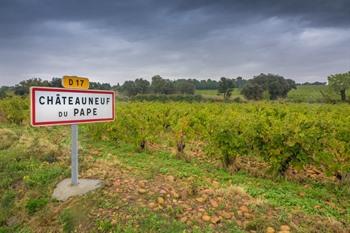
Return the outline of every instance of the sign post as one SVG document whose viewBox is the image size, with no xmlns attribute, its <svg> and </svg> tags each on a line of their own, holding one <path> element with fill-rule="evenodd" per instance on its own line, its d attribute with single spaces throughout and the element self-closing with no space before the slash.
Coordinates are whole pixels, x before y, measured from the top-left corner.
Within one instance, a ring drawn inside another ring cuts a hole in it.
<svg viewBox="0 0 350 233">
<path fill-rule="evenodd" d="M 78 185 L 78 162 L 78 125 L 74 124 L 72 125 L 71 126 L 71 167 L 71 181 L 72 185 Z"/>
<path fill-rule="evenodd" d="M 67 86 L 76 88 L 60 88 L 38 87 L 32 87 L 30 91 L 31 101 L 31 122 L 32 126 L 43 126 L 66 125 L 71 125 L 71 179 L 66 179 L 59 183 L 53 193 L 53 197 L 59 200 L 65 200 L 71 196 L 84 194 L 101 186 L 101 181 L 85 179 L 78 180 L 78 124 L 114 121 L 115 117 L 115 93 L 112 91 L 90 90 L 86 90 L 89 86 L 88 79 L 74 76 L 68 76 L 68 78 L 65 77 L 62 83 L 71 84 Z"/>
</svg>

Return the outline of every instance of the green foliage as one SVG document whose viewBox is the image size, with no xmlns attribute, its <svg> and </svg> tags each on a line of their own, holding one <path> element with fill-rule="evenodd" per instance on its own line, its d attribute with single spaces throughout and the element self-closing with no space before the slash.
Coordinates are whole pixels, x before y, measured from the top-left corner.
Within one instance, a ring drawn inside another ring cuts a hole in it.
<svg viewBox="0 0 350 233">
<path fill-rule="evenodd" d="M 0 89 L 0 99 L 2 99 L 9 96 L 10 92 L 11 92 L 11 88 L 8 86 L 1 86 Z"/>
<path fill-rule="evenodd" d="M 18 135 L 12 130 L 4 128 L 0 128 L 0 150 L 6 149 L 8 148 L 16 142 L 18 138 Z"/>
<path fill-rule="evenodd" d="M 195 85 L 191 80 L 181 79 L 173 81 L 168 79 L 164 79 L 158 75 L 152 77 L 151 85 L 147 80 L 141 79 L 137 79 L 134 81 L 125 81 L 123 85 L 120 88 L 121 92 L 125 95 L 130 97 L 138 95 L 144 95 L 149 93 L 165 95 L 173 94 L 177 93 L 180 94 L 184 94 L 193 95 L 195 91 Z"/>
<path fill-rule="evenodd" d="M 31 199 L 29 200 L 28 200 L 26 205 L 25 207 L 29 215 L 33 215 L 36 212 L 43 208 L 47 205 L 48 201 L 47 199 Z"/>
<path fill-rule="evenodd" d="M 275 100 L 278 98 L 286 98 L 289 91 L 297 87 L 294 81 L 290 79 L 286 79 L 282 76 L 271 74 L 262 74 L 254 77 L 253 79 L 249 80 L 247 85 L 242 88 L 242 93 L 247 99 L 251 99 L 256 100 L 261 99 L 264 91 L 268 91 L 271 100 Z"/>
<path fill-rule="evenodd" d="M 8 122 L 16 124 L 21 124 L 28 119 L 29 115 L 29 101 L 28 99 L 17 96 L 12 96 L 14 97 L 9 97 L 4 99 L 0 101 L 0 115 L 3 115 Z"/>
<path fill-rule="evenodd" d="M 204 101 L 204 97 L 203 99 L 201 95 L 186 95 L 188 94 L 182 95 L 176 95 L 178 94 L 170 95 L 161 94 L 159 95 L 151 94 L 148 94 L 144 95 L 137 95 L 130 98 L 130 100 L 135 101 L 152 101 L 167 102 L 171 101 L 184 102 L 199 102 Z"/>
<path fill-rule="evenodd" d="M 195 86 L 191 81 L 183 79 L 181 79 L 174 81 L 175 87 L 175 88 L 179 94 L 188 94 L 193 95 L 195 91 Z"/>
<path fill-rule="evenodd" d="M 327 86 L 325 85 L 298 85 L 296 89 L 292 89 L 288 94 L 287 100 L 292 102 L 303 103 L 301 102 L 314 103 L 330 103 L 335 102 L 340 99 L 334 91 Z"/>
<path fill-rule="evenodd" d="M 224 100 L 228 100 L 231 95 L 232 91 L 235 86 L 235 84 L 234 80 L 225 78 L 226 77 L 222 77 L 219 82 L 218 94 L 219 93 L 223 93 L 224 97 Z"/>
<path fill-rule="evenodd" d="M 252 82 L 248 82 L 243 88 L 241 91 L 241 94 L 245 96 L 245 98 L 249 99 L 250 100 L 259 100 L 263 98 L 263 94 L 264 90 L 263 87 L 256 83 Z"/>
<path fill-rule="evenodd" d="M 126 81 L 121 88 L 120 88 L 123 94 L 127 96 L 133 96 L 138 94 L 137 90 L 135 86 L 135 83 L 132 81 Z"/>
<path fill-rule="evenodd" d="M 57 179 L 56 178 L 62 174 L 63 170 L 62 168 L 56 167 L 51 168 L 47 167 L 48 168 L 43 167 L 42 168 L 37 170 L 36 172 L 31 174 L 31 175 L 24 176 L 23 179 L 24 182 L 27 187 L 45 187 L 53 181 Z"/>
<path fill-rule="evenodd" d="M 66 209 L 60 214 L 59 218 L 59 222 L 60 221 L 63 227 L 63 232 L 69 233 L 74 231 L 75 227 L 75 224 L 74 215 L 70 209 Z"/>
<path fill-rule="evenodd" d="M 145 149 L 147 144 L 166 142 L 180 153 L 184 153 L 185 146 L 192 142 L 202 143 L 204 151 L 210 156 L 220 155 L 225 165 L 233 163 L 238 156 L 254 156 L 267 162 L 270 166 L 273 173 L 282 177 L 291 165 L 295 168 L 302 168 L 307 165 L 312 165 L 327 171 L 329 175 L 338 175 L 344 178 L 349 171 L 350 163 L 350 147 L 348 142 L 350 138 L 350 107 L 346 105 L 320 105 L 253 103 L 249 104 L 226 104 L 200 103 L 196 104 L 180 103 L 165 103 L 135 102 L 131 103 L 120 104 L 117 109 L 117 116 L 120 116 L 116 122 L 98 125 L 96 129 L 91 129 L 92 134 L 100 133 L 99 137 L 117 142 L 123 141 L 127 143 L 132 143 L 141 150 Z"/>
<path fill-rule="evenodd" d="M 157 75 L 156 75 L 152 77 L 152 81 L 151 88 L 154 93 L 159 94 L 171 94 L 175 93 L 175 88 L 174 84 L 171 80 L 167 79 L 163 79 L 161 76 Z"/>
<path fill-rule="evenodd" d="M 105 219 L 103 220 L 98 220 L 96 224 L 97 226 L 97 230 L 98 228 L 99 232 L 112 232 L 113 228 L 114 228 L 112 223 L 111 222 L 111 221 Z"/>
<path fill-rule="evenodd" d="M 13 209 L 15 201 L 16 195 L 16 193 L 12 190 L 7 190 L 0 194 L 0 226 L 3 224 L 10 215 Z"/>
<path fill-rule="evenodd" d="M 110 84 L 108 83 L 93 82 L 89 82 L 89 89 L 107 90 L 111 90 L 112 88 Z"/>
<path fill-rule="evenodd" d="M 2 209 L 8 209 L 13 206 L 16 195 L 17 194 L 13 191 L 11 190 L 7 190 L 9 191 L 6 191 L 3 195 L 1 199 L 0 205 Z"/>
<path fill-rule="evenodd" d="M 49 81 L 40 79 L 41 78 L 31 78 L 33 79 L 24 80 L 19 83 L 20 84 L 15 85 L 14 90 L 15 94 L 17 95 L 24 96 L 29 94 L 29 90 L 31 86 L 48 86 L 50 85 Z"/>
<path fill-rule="evenodd" d="M 346 91 L 349 87 L 350 89 L 350 72 L 346 72 L 348 73 L 335 74 L 328 77 L 328 79 L 329 87 L 336 91 L 336 92 L 340 94 L 342 102 L 346 100 Z"/>
</svg>

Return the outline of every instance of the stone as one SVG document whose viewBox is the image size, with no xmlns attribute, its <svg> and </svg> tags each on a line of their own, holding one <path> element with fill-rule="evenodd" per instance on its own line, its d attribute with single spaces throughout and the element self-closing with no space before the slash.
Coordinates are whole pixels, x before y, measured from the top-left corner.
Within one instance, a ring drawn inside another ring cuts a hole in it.
<svg viewBox="0 0 350 233">
<path fill-rule="evenodd" d="M 220 187 L 220 183 L 216 181 L 213 181 L 212 183 L 215 188 L 216 188 Z"/>
<path fill-rule="evenodd" d="M 248 207 L 243 205 L 244 206 L 242 206 L 239 208 L 241 212 L 242 211 L 244 213 L 250 212 L 249 211 Z"/>
<path fill-rule="evenodd" d="M 8 218 L 6 222 L 8 226 L 13 226 L 17 224 L 18 222 L 18 220 L 16 216 L 11 216 L 13 217 Z"/>
<path fill-rule="evenodd" d="M 102 181 L 93 179 L 81 179 L 78 181 L 78 185 L 72 185 L 71 183 L 71 179 L 64 179 L 64 180 L 57 184 L 56 188 L 54 190 L 52 197 L 60 201 L 64 201 L 73 196 L 78 196 L 83 195 L 89 192 L 99 188 L 103 186 L 103 185 Z"/>
<path fill-rule="evenodd" d="M 275 233 L 275 229 L 271 227 L 267 227 L 266 232 L 267 233 Z"/>
<path fill-rule="evenodd" d="M 139 185 L 141 188 L 145 188 L 146 185 L 144 181 L 140 181 L 139 184 Z"/>
<path fill-rule="evenodd" d="M 214 200 L 210 200 L 210 205 L 211 203 L 212 207 L 217 208 L 219 206 L 218 202 Z"/>
<path fill-rule="evenodd" d="M 219 213 L 220 216 L 226 219 L 231 219 L 232 217 L 233 216 L 229 213 L 225 211 L 223 211 Z"/>
<path fill-rule="evenodd" d="M 165 198 L 159 197 L 158 196 L 157 201 L 160 205 L 164 204 L 165 200 L 163 199 Z"/>
<path fill-rule="evenodd" d="M 174 182 L 175 181 L 175 177 L 170 175 L 169 176 L 168 175 L 166 179 L 170 182 Z"/>
<path fill-rule="evenodd" d="M 143 194 L 144 194 L 148 191 L 146 189 L 140 188 L 139 190 L 138 188 L 138 193 Z"/>
<path fill-rule="evenodd" d="M 197 197 L 199 198 L 196 198 L 196 201 L 200 203 L 206 202 L 205 201 L 205 199 L 201 197 Z"/>
<path fill-rule="evenodd" d="M 281 231 L 290 231 L 290 227 L 287 225 L 281 225 L 280 230 Z"/>
<path fill-rule="evenodd" d="M 182 190 L 180 194 L 181 198 L 181 199 L 186 200 L 187 199 L 189 195 L 187 191 L 186 190 Z"/>
<path fill-rule="evenodd" d="M 202 216 L 202 220 L 206 222 L 208 222 L 212 219 L 211 218 L 209 215 L 205 214 Z"/>
<path fill-rule="evenodd" d="M 153 209 L 154 207 L 155 209 L 156 205 L 154 202 L 152 202 L 148 204 L 149 207 Z"/>
<path fill-rule="evenodd" d="M 214 224 L 217 224 L 220 220 L 220 218 L 216 216 L 212 216 L 211 218 L 211 222 Z"/>
<path fill-rule="evenodd" d="M 180 221 L 184 223 L 187 221 L 187 217 L 185 216 L 180 219 Z"/>
<path fill-rule="evenodd" d="M 174 192 L 173 193 L 173 197 L 177 199 L 181 197 L 180 196 L 178 193 Z"/>
<path fill-rule="evenodd" d="M 111 223 L 112 225 L 116 225 L 117 223 L 117 219 L 112 219 Z"/>
</svg>

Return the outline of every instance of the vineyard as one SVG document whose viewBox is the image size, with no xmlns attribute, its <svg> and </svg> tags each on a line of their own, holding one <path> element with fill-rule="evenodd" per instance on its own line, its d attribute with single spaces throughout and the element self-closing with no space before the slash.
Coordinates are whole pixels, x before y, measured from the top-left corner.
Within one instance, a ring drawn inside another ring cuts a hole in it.
<svg viewBox="0 0 350 233">
<path fill-rule="evenodd" d="M 220 103 L 146 102 L 116 102 L 116 121 L 109 123 L 89 124 L 80 126 L 80 177 L 102 179 L 105 184 L 104 188 L 81 198 L 73 198 L 63 204 L 51 199 L 52 191 L 58 181 L 69 176 L 69 126 L 34 128 L 29 126 L 29 113 L 28 98 L 12 97 L 0 100 L 0 232 L 57 232 L 109 232 L 305 232 L 350 232 L 350 204 L 349 200 L 350 168 L 350 106 L 346 104 L 309 104 L 277 102 Z"/>
<path fill-rule="evenodd" d="M 306 166 L 312 166 L 338 179 L 339 183 L 350 182 L 347 179 L 350 169 L 350 107 L 346 105 L 317 105 L 272 103 L 230 104 L 198 104 L 176 103 L 167 104 L 153 103 L 121 103 L 117 108 L 117 114 L 118 118 L 116 122 L 102 125 L 88 125 L 88 130 L 95 139 L 108 139 L 117 144 L 121 141 L 131 143 L 140 150 L 144 150 L 149 146 L 156 144 L 161 144 L 169 148 L 173 148 L 179 156 L 186 156 L 186 145 L 196 145 L 196 149 L 201 151 L 209 160 L 221 160 L 224 168 L 236 167 L 235 162 L 238 158 L 244 157 L 266 162 L 273 174 L 277 176 L 284 176 L 289 167 L 300 169 Z"/>
</svg>

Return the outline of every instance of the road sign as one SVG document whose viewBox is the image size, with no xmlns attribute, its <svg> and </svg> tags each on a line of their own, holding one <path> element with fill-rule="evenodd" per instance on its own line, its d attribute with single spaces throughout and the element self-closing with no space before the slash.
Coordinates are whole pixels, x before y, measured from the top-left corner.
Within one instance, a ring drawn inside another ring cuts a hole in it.
<svg viewBox="0 0 350 233">
<path fill-rule="evenodd" d="M 88 89 L 89 87 L 89 79 L 87 78 L 75 76 L 63 76 L 62 81 L 62 86 L 65 88 L 85 89 Z"/>
<path fill-rule="evenodd" d="M 114 91 L 88 90 L 84 90 L 60 88 L 36 87 L 31 87 L 31 125 L 36 126 L 63 125 L 72 124 L 78 124 L 96 122 L 113 121 L 115 118 L 115 95 Z"/>
</svg>

